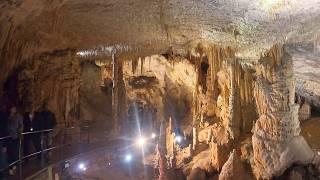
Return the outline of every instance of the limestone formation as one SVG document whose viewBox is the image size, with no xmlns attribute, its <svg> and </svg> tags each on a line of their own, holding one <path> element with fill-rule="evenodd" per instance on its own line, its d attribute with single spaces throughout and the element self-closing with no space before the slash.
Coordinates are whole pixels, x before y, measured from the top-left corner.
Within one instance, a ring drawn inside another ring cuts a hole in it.
<svg viewBox="0 0 320 180">
<path fill-rule="evenodd" d="M 38 110 L 45 103 L 47 103 L 49 109 L 55 112 L 58 124 L 62 126 L 72 126 L 78 123 L 79 115 L 79 107 L 80 99 L 79 92 L 81 77 L 81 69 L 79 61 L 75 56 L 74 52 L 70 51 L 65 51 L 61 52 L 57 52 L 53 54 L 45 54 L 29 62 L 11 74 L 6 82 L 4 98 L 6 103 L 15 103 L 25 111 L 29 111 L 32 106 Z"/>
<path fill-rule="evenodd" d="M 311 107 L 310 105 L 306 100 L 301 106 L 299 109 L 299 120 L 302 121 L 308 120 L 311 116 Z"/>
<path fill-rule="evenodd" d="M 247 173 L 245 173 L 245 169 L 244 166 L 241 161 L 239 156 L 235 150 L 233 150 L 230 154 L 229 158 L 223 166 L 221 172 L 219 176 L 219 180 L 243 180 L 248 179 Z"/>
<path fill-rule="evenodd" d="M 279 45 L 275 45 L 265 56 L 261 58 L 256 68 L 255 97 L 260 118 L 256 122 L 253 131 L 252 141 L 253 149 L 253 169 L 257 178 L 271 178 L 280 175 L 289 167 L 294 163 L 310 163 L 314 154 L 302 136 L 300 136 L 300 124 L 298 118 L 298 105 L 294 103 L 295 90 L 292 67 L 292 60 L 290 56 L 286 51 L 285 48 Z"/>
<path fill-rule="evenodd" d="M 210 145 L 211 155 L 211 165 L 219 171 L 221 170 L 223 166 L 226 162 L 228 159 L 229 152 L 231 148 L 228 144 L 220 144 L 212 142 Z"/>
<path fill-rule="evenodd" d="M 110 135 L 132 138 L 140 135 L 146 138 L 152 148 L 146 147 L 145 156 L 157 156 L 158 160 L 159 179 L 170 179 L 172 172 L 183 172 L 186 179 L 204 179 L 219 176 L 220 179 L 241 179 L 243 173 L 252 171 L 257 179 L 281 178 L 283 173 L 306 179 L 305 163 L 319 163 L 312 150 L 300 133 L 302 125 L 311 121 L 305 121 L 317 115 L 320 108 L 320 75 L 319 71 L 320 41 L 320 9 L 319 0 L 240 0 L 214 0 L 206 1 L 184 0 L 154 0 L 0 0 L 0 103 L 5 105 L 16 104 L 22 112 L 28 111 L 33 106 L 38 108 L 46 102 L 56 115 L 59 127 L 67 127 L 87 124 L 96 125 L 103 130 L 103 137 Z M 319 137 L 306 131 L 305 135 L 315 139 Z M 175 139 L 180 136 L 184 138 L 180 144 Z M 157 144 L 157 155 L 153 150 Z"/>
</svg>

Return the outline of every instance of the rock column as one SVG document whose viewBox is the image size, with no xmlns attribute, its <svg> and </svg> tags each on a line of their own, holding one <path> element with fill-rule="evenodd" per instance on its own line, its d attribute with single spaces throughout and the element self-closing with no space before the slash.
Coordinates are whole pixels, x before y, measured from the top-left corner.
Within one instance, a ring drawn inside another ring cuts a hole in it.
<svg viewBox="0 0 320 180">
<path fill-rule="evenodd" d="M 303 163 L 307 163 L 311 161 L 313 157 L 313 152 L 309 147 L 304 139 L 300 134 L 300 126 L 298 118 L 298 105 L 294 103 L 295 86 L 293 76 L 293 66 L 292 59 L 282 46 L 276 45 L 260 59 L 256 69 L 257 78 L 254 91 L 259 117 L 254 127 L 252 140 L 253 148 L 253 168 L 255 176 L 259 179 L 269 179 L 275 176 L 281 175 L 286 169 L 296 162 Z"/>
</svg>

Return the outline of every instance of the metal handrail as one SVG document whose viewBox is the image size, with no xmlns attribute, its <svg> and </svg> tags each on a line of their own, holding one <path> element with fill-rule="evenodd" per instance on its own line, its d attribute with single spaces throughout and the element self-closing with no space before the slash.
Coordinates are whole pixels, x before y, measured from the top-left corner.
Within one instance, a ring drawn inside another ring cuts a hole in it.
<svg viewBox="0 0 320 180">
<path fill-rule="evenodd" d="M 21 151 L 22 147 L 21 147 L 23 140 L 21 137 L 21 136 L 31 134 L 35 134 L 47 132 L 51 132 L 55 130 L 68 130 L 78 128 L 90 128 L 90 126 L 71 126 L 73 127 L 64 128 L 60 128 L 48 129 L 36 131 L 31 131 L 19 133 L 19 159 L 11 163 L 5 167 L 1 169 L 0 168 L 0 172 L 2 172 L 11 167 L 19 163 L 20 165 L 20 170 L 19 168 L 20 174 L 20 179 L 22 179 L 21 174 L 21 166 L 22 160 L 40 154 L 44 152 L 50 151 L 55 149 L 59 149 L 66 146 L 73 144 L 74 143 L 65 143 L 61 145 L 52 147 L 45 149 L 36 152 L 25 156 L 21 156 L 22 152 Z M 5 137 L 0 137 L 0 141 L 11 138 L 13 136 L 3 136 Z M 81 132 L 79 133 L 72 133 L 67 135 L 80 134 L 81 134 Z M 89 138 L 89 134 L 88 135 L 88 141 L 90 141 Z M 41 138 L 43 138 L 42 135 Z M 89 130 L 88 132 L 89 133 Z"/>
<path fill-rule="evenodd" d="M 23 135 L 32 134 L 46 132 L 50 132 L 56 130 L 63 130 L 74 129 L 78 127 L 80 128 L 84 127 L 82 128 L 88 128 L 91 126 L 71 126 L 73 127 L 63 128 L 57 128 L 49 129 L 34 131 L 30 131 L 19 133 Z M 1 140 L 7 139 L 12 137 L 10 136 L 3 136 L 5 137 L 0 137 L 0 141 Z"/>
<path fill-rule="evenodd" d="M 10 138 L 12 136 L 3 136 L 5 137 L 0 137 L 0 140 L 2 140 Z"/>
<path fill-rule="evenodd" d="M 33 179 L 32 177 L 36 177 L 37 176 L 41 173 L 45 171 L 50 166 L 56 166 L 64 162 L 68 162 L 74 160 L 87 154 L 91 154 L 95 152 L 105 150 L 106 148 L 106 146 L 102 146 L 104 147 L 99 147 L 95 149 L 87 151 L 88 152 L 84 152 L 74 155 L 71 156 L 71 157 L 64 159 L 62 159 L 54 163 L 49 165 L 46 167 L 41 169 L 37 172 L 33 174 L 29 177 L 25 178 L 28 179 L 26 180 Z"/>
</svg>

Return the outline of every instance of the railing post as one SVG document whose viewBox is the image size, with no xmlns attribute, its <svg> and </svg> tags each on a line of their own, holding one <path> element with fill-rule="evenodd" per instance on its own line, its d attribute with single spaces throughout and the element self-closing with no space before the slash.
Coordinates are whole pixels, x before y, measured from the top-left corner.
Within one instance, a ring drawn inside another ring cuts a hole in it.
<svg viewBox="0 0 320 180">
<path fill-rule="evenodd" d="M 19 132 L 19 157 L 18 155 L 19 159 L 18 158 L 19 162 L 18 160 L 19 163 L 19 179 L 22 180 L 22 150 L 23 136 L 22 132 Z"/>
<path fill-rule="evenodd" d="M 64 145 L 63 140 L 64 132 L 64 128 L 62 128 L 61 131 L 60 142 L 60 146 L 63 147 L 63 143 Z M 63 148 L 59 148 L 60 154 L 60 160 L 62 160 L 62 156 L 63 150 L 62 151 Z"/>
<path fill-rule="evenodd" d="M 87 130 L 87 142 L 89 145 L 90 141 L 90 130 L 88 125 Z"/>
<path fill-rule="evenodd" d="M 43 153 L 44 147 L 44 143 L 43 132 L 40 132 L 40 143 L 41 149 L 40 153 L 41 161 L 41 167 L 44 167 L 44 151 Z"/>
<path fill-rule="evenodd" d="M 82 129 L 80 125 L 79 130 L 79 141 L 77 142 L 82 143 Z M 78 129 L 76 128 L 75 128 L 76 130 Z"/>
</svg>

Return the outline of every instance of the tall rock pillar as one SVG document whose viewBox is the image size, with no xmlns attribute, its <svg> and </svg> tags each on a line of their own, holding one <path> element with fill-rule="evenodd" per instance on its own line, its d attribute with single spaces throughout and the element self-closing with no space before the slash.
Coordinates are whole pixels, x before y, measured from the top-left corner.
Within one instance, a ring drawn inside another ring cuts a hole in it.
<svg viewBox="0 0 320 180">
<path fill-rule="evenodd" d="M 254 126 L 252 139 L 253 149 L 253 165 L 252 165 L 255 176 L 259 179 L 269 179 L 275 176 L 281 175 L 284 171 L 294 163 L 310 163 L 314 154 L 302 136 L 300 136 L 300 126 L 298 118 L 298 105 L 294 103 L 295 89 L 293 74 L 293 66 L 292 59 L 282 46 L 276 45 L 267 52 L 265 56 L 260 59 L 259 63 L 256 67 L 256 79 L 254 91 L 259 117 Z"/>
</svg>

